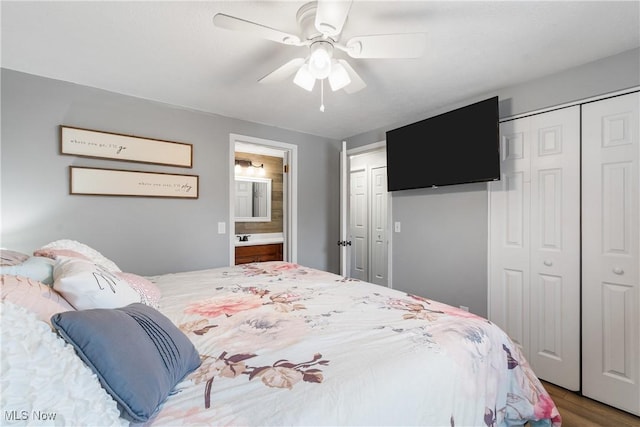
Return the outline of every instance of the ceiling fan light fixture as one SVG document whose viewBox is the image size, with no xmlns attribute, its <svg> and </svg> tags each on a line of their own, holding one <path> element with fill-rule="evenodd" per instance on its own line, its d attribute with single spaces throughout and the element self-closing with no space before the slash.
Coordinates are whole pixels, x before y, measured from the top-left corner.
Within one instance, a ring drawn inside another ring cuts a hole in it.
<svg viewBox="0 0 640 427">
<path fill-rule="evenodd" d="M 310 92 L 312 91 L 315 84 L 316 79 L 309 69 L 309 65 L 305 63 L 300 67 L 295 76 L 293 82 L 300 87 Z"/>
<path fill-rule="evenodd" d="M 343 88 L 351 83 L 351 79 L 349 75 L 344 66 L 336 61 L 334 61 L 331 72 L 328 77 L 329 81 L 332 91 L 336 91 Z"/>
<path fill-rule="evenodd" d="M 311 46 L 311 54 L 309 58 L 309 69 L 312 75 L 317 79 L 325 79 L 330 75 L 331 71 L 333 46 L 329 42 L 323 41 L 316 41 Z"/>
</svg>

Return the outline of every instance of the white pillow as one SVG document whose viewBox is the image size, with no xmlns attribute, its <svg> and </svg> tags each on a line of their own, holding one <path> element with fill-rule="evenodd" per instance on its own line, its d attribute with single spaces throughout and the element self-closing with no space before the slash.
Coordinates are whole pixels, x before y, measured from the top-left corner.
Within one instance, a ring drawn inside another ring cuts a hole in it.
<svg viewBox="0 0 640 427">
<path fill-rule="evenodd" d="M 54 267 L 54 289 L 60 293 L 68 302 L 78 310 L 98 308 L 117 308 L 141 301 L 140 295 L 129 285 L 127 281 L 104 268 L 89 261 L 77 258 L 59 258 Z"/>
<path fill-rule="evenodd" d="M 63 249 L 75 251 L 85 256 L 92 261 L 110 271 L 120 272 L 121 270 L 115 263 L 101 254 L 101 253 L 85 244 L 73 240 L 63 239 L 48 243 L 48 244 L 39 249 Z"/>
<path fill-rule="evenodd" d="M 97 378 L 75 353 L 73 348 L 51 331 L 49 325 L 36 319 L 35 315 L 22 308 L 5 300 L 0 306 L 1 332 L 1 352 L 2 368 L 0 372 L 0 409 L 3 420 L 9 424 L 19 426 L 69 425 L 120 426 L 129 424 L 119 417 L 120 412 L 115 401 L 101 386 Z"/>
</svg>

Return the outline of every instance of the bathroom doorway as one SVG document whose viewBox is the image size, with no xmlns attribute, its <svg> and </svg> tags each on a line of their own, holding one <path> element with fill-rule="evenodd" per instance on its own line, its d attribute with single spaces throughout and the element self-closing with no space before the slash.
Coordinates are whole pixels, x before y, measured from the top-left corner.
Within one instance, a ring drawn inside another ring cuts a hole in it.
<svg viewBox="0 0 640 427">
<path fill-rule="evenodd" d="M 248 238 L 252 244 L 282 242 L 282 260 L 297 263 L 297 146 L 277 141 L 234 134 L 230 134 L 230 183 L 229 187 L 230 223 L 229 244 L 230 264 L 234 265 L 236 261 L 236 246 L 240 238 Z M 260 218 L 252 219 L 245 216 L 236 224 L 236 209 L 237 175 L 242 184 L 263 181 L 269 182 L 269 191 L 273 191 L 274 203 L 268 220 Z M 239 166 L 248 172 L 236 172 Z"/>
</svg>

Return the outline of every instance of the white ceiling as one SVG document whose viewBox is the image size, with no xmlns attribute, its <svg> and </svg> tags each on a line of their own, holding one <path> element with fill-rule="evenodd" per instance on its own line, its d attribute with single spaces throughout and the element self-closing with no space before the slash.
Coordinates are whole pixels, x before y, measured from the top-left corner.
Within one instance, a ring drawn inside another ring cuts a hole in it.
<svg viewBox="0 0 640 427">
<path fill-rule="evenodd" d="M 326 112 L 320 112 L 319 84 L 310 94 L 289 81 L 267 85 L 256 81 L 294 57 L 305 56 L 306 48 L 283 45 L 247 34 L 216 28 L 211 19 L 218 11 L 298 35 L 296 12 L 305 1 L 175 1 L 107 2 L 1 1 L 2 67 L 171 104 L 336 139 L 344 138 L 388 125 L 502 88 L 570 68 L 640 46 L 640 1 L 550 1 L 546 2 L 512 1 L 354 1 L 340 40 L 357 35 L 410 32 L 427 32 L 427 50 L 421 59 L 348 59 L 367 84 L 367 88 L 354 94 L 325 90 Z"/>
</svg>

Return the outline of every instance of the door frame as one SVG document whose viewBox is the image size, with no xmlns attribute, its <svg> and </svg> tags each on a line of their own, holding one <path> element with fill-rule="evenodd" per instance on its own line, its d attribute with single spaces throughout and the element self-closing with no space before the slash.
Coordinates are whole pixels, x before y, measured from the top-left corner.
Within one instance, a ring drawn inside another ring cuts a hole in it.
<svg viewBox="0 0 640 427">
<path fill-rule="evenodd" d="M 341 155 L 340 170 L 341 182 L 340 213 L 340 239 L 345 242 L 348 238 L 349 218 L 349 199 L 348 194 L 350 186 L 349 178 L 350 166 L 350 156 L 386 149 L 386 140 L 382 140 L 377 142 L 349 149 L 346 148 L 346 141 L 343 141 Z M 392 201 L 392 193 L 388 191 L 387 204 L 387 238 L 388 242 L 387 261 L 387 287 L 392 288 L 392 245 L 393 240 L 392 227 L 393 222 Z M 340 258 L 341 262 L 340 269 L 343 276 L 348 276 L 349 268 L 349 261 L 348 250 L 346 246 L 341 246 L 340 250 L 341 254 Z"/>
<path fill-rule="evenodd" d="M 231 266 L 235 264 L 235 222 L 234 218 L 235 206 L 235 170 L 235 148 L 237 143 L 241 143 L 278 150 L 284 153 L 284 164 L 287 168 L 287 173 L 283 173 L 283 196 L 284 202 L 283 211 L 283 235 L 284 239 L 283 254 L 284 260 L 293 263 L 297 263 L 297 247 L 298 235 L 297 231 L 298 215 L 297 185 L 298 177 L 297 171 L 298 157 L 298 149 L 296 145 L 278 141 L 230 133 L 229 138 L 229 237 L 229 262 Z"/>
</svg>

